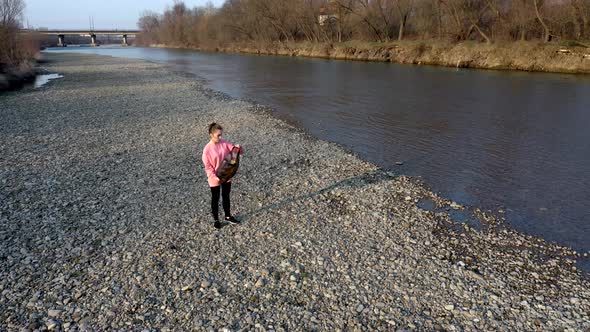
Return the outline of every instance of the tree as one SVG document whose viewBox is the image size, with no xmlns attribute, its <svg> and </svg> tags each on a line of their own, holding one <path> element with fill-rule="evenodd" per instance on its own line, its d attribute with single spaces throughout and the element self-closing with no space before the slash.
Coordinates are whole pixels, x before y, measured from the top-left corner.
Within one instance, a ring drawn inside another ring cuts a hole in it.
<svg viewBox="0 0 590 332">
<path fill-rule="evenodd" d="M 0 71 L 3 71 L 5 66 L 10 65 L 17 65 L 30 57 L 35 50 L 26 38 L 18 34 L 25 5 L 24 0 L 0 0 Z"/>
<path fill-rule="evenodd" d="M 160 26 L 160 19 L 159 15 L 155 13 L 150 11 L 146 11 L 141 16 L 138 23 L 138 28 L 143 32 L 139 36 L 141 42 L 147 44 L 160 43 L 159 36 L 158 37 Z"/>
<path fill-rule="evenodd" d="M 572 19 L 575 26 L 575 39 L 590 39 L 590 1 L 586 0 L 570 0 L 570 4 Z"/>
<path fill-rule="evenodd" d="M 218 9 L 211 5 L 190 9 L 181 1 L 177 0 L 161 14 L 147 12 L 140 18 L 138 25 L 142 31 L 142 43 L 156 42 L 178 46 L 201 47 L 205 44 L 209 47 L 229 46 L 236 43 L 262 43 L 307 41 L 312 42 L 342 42 L 354 39 L 365 41 L 384 41 L 407 39 L 449 38 L 456 41 L 477 40 L 490 43 L 500 38 L 512 40 L 540 38 L 548 42 L 552 36 L 583 41 L 590 38 L 590 0 L 228 0 Z M 0 0 L 12 2 L 16 0 Z"/>
<path fill-rule="evenodd" d="M 399 22 L 398 36 L 398 40 L 403 40 L 404 34 L 408 20 L 414 9 L 414 0 L 395 0 L 394 2 L 398 16 Z"/>
<path fill-rule="evenodd" d="M 543 0 L 533 0 L 534 8 L 536 16 L 543 29 L 544 33 L 543 34 L 543 40 L 544 42 L 548 42 L 551 40 L 551 36 L 550 31 L 542 16 L 540 12 L 540 9 L 543 5 Z"/>
<path fill-rule="evenodd" d="M 25 6 L 24 0 L 0 0 L 0 26 L 7 27 L 19 27 L 24 12 Z"/>
</svg>

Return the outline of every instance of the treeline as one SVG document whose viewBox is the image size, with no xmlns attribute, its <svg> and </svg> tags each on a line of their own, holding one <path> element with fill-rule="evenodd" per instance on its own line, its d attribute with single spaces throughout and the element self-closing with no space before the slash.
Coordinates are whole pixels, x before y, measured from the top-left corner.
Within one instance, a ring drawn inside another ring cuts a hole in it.
<svg viewBox="0 0 590 332">
<path fill-rule="evenodd" d="M 461 41 L 472 40 L 486 42 L 528 40 L 537 40 L 548 42 L 553 40 L 581 41 L 590 40 L 590 0 L 228 0 L 218 9 L 211 5 L 189 9 L 182 1 L 177 1 L 162 14 L 147 12 L 140 19 L 138 25 L 143 32 L 139 41 L 144 44 L 162 44 L 186 47 L 207 47 L 226 46 L 236 42 L 252 41 L 259 42 L 294 41 L 325 42 L 340 42 L 355 40 L 385 42 L 393 40 L 414 39 L 435 39 L 451 41 Z"/>
<path fill-rule="evenodd" d="M 21 25 L 21 19 L 25 8 L 25 4 L 23 0 L 0 0 L 0 73 L 9 71 L 24 64 L 28 60 L 33 58 L 38 51 L 38 47 L 33 36 L 19 33 Z"/>
</svg>

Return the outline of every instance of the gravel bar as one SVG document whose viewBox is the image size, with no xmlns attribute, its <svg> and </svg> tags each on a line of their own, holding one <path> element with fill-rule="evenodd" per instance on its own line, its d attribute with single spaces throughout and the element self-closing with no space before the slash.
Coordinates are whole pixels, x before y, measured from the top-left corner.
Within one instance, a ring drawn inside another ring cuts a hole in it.
<svg viewBox="0 0 590 332">
<path fill-rule="evenodd" d="M 590 330 L 590 281 L 575 265 L 585 255 L 508 228 L 504 220 L 475 208 L 482 226 L 480 230 L 451 220 L 451 212 L 466 208 L 433 193 L 418 180 L 380 169 L 333 143 L 321 141 L 272 116 L 266 107 L 207 89 L 193 77 L 171 71 L 167 66 L 139 60 L 63 53 L 46 55 L 45 71 L 65 75 L 42 88 L 0 93 L 0 331 L 194 331 L 306 331 L 421 330 L 472 331 Z M 243 145 L 246 152 L 232 190 L 232 208 L 243 224 L 214 229 L 209 211 L 210 194 L 200 156 L 207 141 L 207 124 L 220 121 L 229 140 Z M 426 197 L 436 203 L 438 212 L 420 209 L 417 202 Z"/>
</svg>

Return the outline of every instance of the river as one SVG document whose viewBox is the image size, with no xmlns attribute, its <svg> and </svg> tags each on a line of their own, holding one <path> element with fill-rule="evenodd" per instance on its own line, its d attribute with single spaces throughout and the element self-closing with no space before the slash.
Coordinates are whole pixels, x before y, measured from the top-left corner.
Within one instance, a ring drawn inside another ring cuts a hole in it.
<svg viewBox="0 0 590 332">
<path fill-rule="evenodd" d="M 187 50 L 129 47 L 48 49 L 48 52 L 80 52 L 142 59 L 171 65 L 175 70 L 196 75 L 209 87 L 237 98 L 249 99 L 272 107 L 277 116 L 303 128 L 316 137 L 338 143 L 379 166 L 413 176 L 420 176 L 431 189 L 443 196 L 465 205 L 498 211 L 502 210 L 509 223 L 521 231 L 585 251 L 590 248 L 590 76 L 558 74 L 475 70 L 392 64 L 286 57 L 210 53 Z"/>
</svg>

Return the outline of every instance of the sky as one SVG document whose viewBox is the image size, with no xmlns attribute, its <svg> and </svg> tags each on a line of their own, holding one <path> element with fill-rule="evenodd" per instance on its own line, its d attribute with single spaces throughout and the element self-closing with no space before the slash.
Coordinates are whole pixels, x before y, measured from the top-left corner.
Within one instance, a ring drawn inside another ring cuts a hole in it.
<svg viewBox="0 0 590 332">
<path fill-rule="evenodd" d="M 137 22 L 142 12 L 149 10 L 160 13 L 173 4 L 173 0 L 55 0 L 25 0 L 26 6 L 24 20 L 25 27 L 29 25 L 33 28 L 45 27 L 51 29 L 74 29 L 89 28 L 89 17 L 94 17 L 94 29 L 137 29 Z M 186 0 L 183 2 L 190 8 L 205 5 L 209 0 Z M 224 0 L 210 0 L 216 7 L 220 7 Z"/>
</svg>

